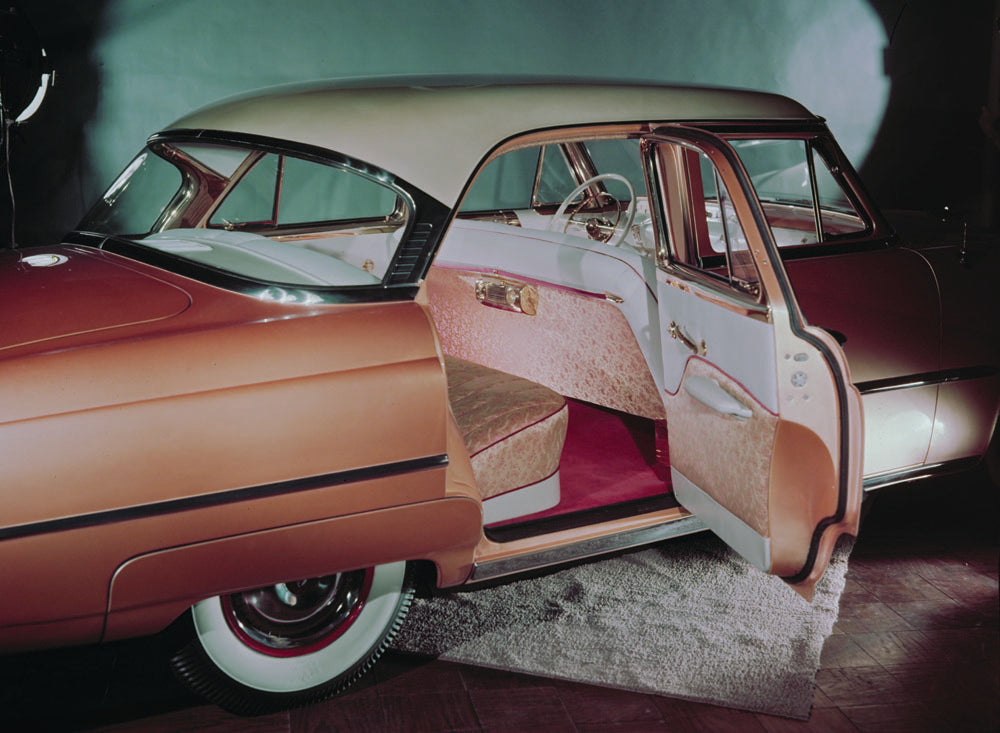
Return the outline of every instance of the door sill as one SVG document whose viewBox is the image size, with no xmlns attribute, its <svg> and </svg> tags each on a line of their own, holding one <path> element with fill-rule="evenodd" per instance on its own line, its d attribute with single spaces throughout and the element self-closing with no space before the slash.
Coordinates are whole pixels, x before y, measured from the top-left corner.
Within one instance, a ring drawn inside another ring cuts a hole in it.
<svg viewBox="0 0 1000 733">
<path fill-rule="evenodd" d="M 707 530 L 703 522 L 692 514 L 678 518 L 670 519 L 661 523 L 605 535 L 595 536 L 539 550 L 504 556 L 474 564 L 473 571 L 466 585 L 480 583 L 504 576 L 520 573 L 650 544 L 675 537 Z"/>
</svg>

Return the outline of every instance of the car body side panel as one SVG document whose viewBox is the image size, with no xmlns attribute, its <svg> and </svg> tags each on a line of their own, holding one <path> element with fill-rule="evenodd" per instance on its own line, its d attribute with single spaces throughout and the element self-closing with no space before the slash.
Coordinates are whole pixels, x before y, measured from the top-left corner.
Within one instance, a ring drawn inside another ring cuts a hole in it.
<svg viewBox="0 0 1000 733">
<path fill-rule="evenodd" d="M 7 651 L 117 639 L 159 631 L 200 598 L 235 589 L 239 579 L 245 587 L 256 587 L 282 579 L 329 573 L 370 564 L 373 558 L 429 560 L 438 567 L 438 584 L 448 586 L 464 582 L 471 569 L 474 549 L 482 537 L 481 505 L 460 433 L 449 416 L 447 441 L 449 460 L 446 466 L 266 498 L 237 505 L 222 505 L 0 541 L 5 590 L 0 599 L 0 650 Z M 409 497 L 438 495 L 445 482 L 445 498 L 408 503 Z M 106 608 L 113 612 L 104 635 Z M 385 508 L 367 510 L 378 502 Z M 16 589 L 33 588 L 28 595 Z"/>
<path fill-rule="evenodd" d="M 947 383 L 939 385 L 937 408 L 935 415 L 933 439 L 927 457 L 927 463 L 936 464 L 968 457 L 980 456 L 984 454 L 998 419 L 998 406 L 1000 402 L 1000 373 L 985 377 Z"/>
<path fill-rule="evenodd" d="M 928 450 L 938 404 L 939 384 L 930 384 L 861 395 L 865 420 L 864 475 L 869 476 L 921 465 L 928 459 Z"/>
<path fill-rule="evenodd" d="M 1000 323 L 996 315 L 1000 310 L 1000 289 L 996 285 L 1000 272 L 1000 247 L 990 241 L 985 248 L 974 249 L 963 257 L 959 247 L 939 247 L 919 250 L 935 271 L 941 292 L 942 308 L 942 369 L 947 370 L 975 367 L 983 371 L 982 377 L 941 384 L 931 446 L 927 461 L 933 463 L 982 454 L 997 422 L 997 412 L 1000 405 Z"/>
<path fill-rule="evenodd" d="M 0 388 L 5 392 L 0 427 L 4 451 L 20 459 L 9 463 L 5 481 L 9 493 L 0 531 L 9 526 L 317 475 L 443 453 L 446 404 L 444 377 L 426 315 L 417 304 L 404 304 L 341 315 L 261 323 L 150 340 L 146 345 L 120 343 L 0 365 Z M 396 353 L 376 347 L 394 342 Z"/>
<path fill-rule="evenodd" d="M 286 308 L 283 317 L 267 317 L 251 322 L 170 327 L 142 338 L 89 343 L 68 348 L 51 348 L 0 361 L 0 442 L 5 460 L 5 508 L 0 526 L 0 621 L 5 627 L 90 618 L 71 633 L 99 633 L 113 571 L 130 558 L 164 549 L 331 517 L 436 500 L 446 496 L 447 416 L 446 384 L 432 327 L 421 304 L 406 302 L 363 307 Z M 182 317 L 198 319 L 198 298 Z M 478 517 L 464 532 L 481 531 Z M 377 489 L 356 482 L 378 479 Z M 305 577 L 291 566 L 286 577 Z"/>
<path fill-rule="evenodd" d="M 919 253 L 933 268 L 941 294 L 942 312 L 942 340 L 941 369 L 955 369 L 976 365 L 989 365 L 1000 368 L 1000 322 L 995 315 L 1000 312 L 1000 289 L 996 285 L 1000 272 L 1000 247 L 996 241 L 990 241 L 985 251 L 977 249 L 963 257 L 960 248 L 951 246 L 920 249 Z"/>
<path fill-rule="evenodd" d="M 785 263 L 799 306 L 809 323 L 847 338 L 841 346 L 848 360 L 855 384 L 935 372 L 940 369 L 941 316 L 938 289 L 934 273 L 920 254 L 899 246 L 875 251 L 789 260 Z M 865 449 L 864 472 L 867 476 L 924 462 L 931 439 L 937 395 L 936 386 L 909 388 L 874 394 L 861 393 L 865 414 Z"/>
<path fill-rule="evenodd" d="M 360 514 L 312 522 L 151 553 L 127 561 L 115 574 L 111 588 L 108 623 L 104 637 L 107 641 L 156 632 L 198 600 L 221 593 L 272 584 L 293 577 L 314 577 L 371 565 L 414 559 L 427 559 L 465 574 L 471 570 L 472 549 L 480 539 L 481 513 L 480 503 L 470 497 L 453 496 L 443 499 L 388 508 Z M 361 487 L 358 491 L 379 491 L 377 486 Z"/>
<path fill-rule="evenodd" d="M 66 637 L 57 643 L 87 643 L 99 641 L 113 576 L 118 568 L 134 558 L 153 555 L 167 548 L 206 544 L 220 538 L 250 538 L 288 531 L 293 537 L 296 529 L 320 518 L 363 515 L 366 508 L 378 503 L 391 508 L 395 501 L 404 505 L 406 496 L 439 492 L 446 477 L 444 467 L 382 478 L 263 498 L 258 500 L 186 510 L 155 516 L 124 518 L 114 522 L 3 540 L 0 544 L 0 560 L 4 567 L 0 597 L 0 649 L 31 648 L 29 629 L 41 623 L 40 638 L 47 638 L 56 625 L 64 626 Z M 180 555 L 167 555 L 179 559 L 176 567 L 167 562 L 157 565 L 158 576 L 143 576 L 144 583 L 126 583 L 116 603 L 138 608 L 162 599 L 164 593 L 179 587 L 196 589 L 192 595 L 209 596 L 235 587 L 230 581 L 211 589 L 218 572 L 210 560 L 199 567 L 183 566 Z M 273 582 L 275 571 L 282 577 L 307 577 L 296 556 L 274 555 L 272 563 L 260 563 L 249 543 L 244 546 L 242 577 L 251 587 Z M 437 540 L 424 532 L 425 523 L 412 526 L 430 551 Z M 480 522 L 475 511 L 472 522 L 454 530 L 474 534 L 476 543 Z M 329 553 L 345 551 L 334 534 L 328 538 Z M 257 548 L 266 554 L 273 547 L 262 541 Z M 320 548 L 311 548 L 314 555 L 328 558 Z M 90 624 L 81 624 L 77 619 L 90 618 Z M 322 572 L 345 569 L 331 566 Z"/>
</svg>

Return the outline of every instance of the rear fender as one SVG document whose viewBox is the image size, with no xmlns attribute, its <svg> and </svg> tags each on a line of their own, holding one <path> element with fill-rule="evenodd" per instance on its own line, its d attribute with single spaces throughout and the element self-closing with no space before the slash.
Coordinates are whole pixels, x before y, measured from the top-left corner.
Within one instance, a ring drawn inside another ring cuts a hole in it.
<svg viewBox="0 0 1000 733">
<path fill-rule="evenodd" d="M 442 499 L 301 524 L 188 545 L 138 556 L 119 566 L 112 580 L 104 641 L 109 641 L 154 633 L 164 628 L 189 607 L 207 597 L 278 583 L 294 578 L 313 577 L 396 561 L 429 560 L 437 566 L 440 586 L 461 583 L 471 572 L 474 550 L 482 535 L 481 504 L 468 495 L 453 495 Z"/>
</svg>

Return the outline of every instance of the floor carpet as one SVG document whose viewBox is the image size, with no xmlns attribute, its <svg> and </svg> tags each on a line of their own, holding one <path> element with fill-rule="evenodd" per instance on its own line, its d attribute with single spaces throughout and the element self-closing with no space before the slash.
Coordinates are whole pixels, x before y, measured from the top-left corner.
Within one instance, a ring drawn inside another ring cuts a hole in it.
<svg viewBox="0 0 1000 733">
<path fill-rule="evenodd" d="M 560 502 L 556 507 L 496 524 L 491 526 L 503 526 L 668 493 L 671 489 L 668 457 L 657 459 L 656 430 L 653 420 L 615 411 L 568 398 L 568 426 L 560 463 Z"/>
<path fill-rule="evenodd" d="M 814 697 L 813 684 L 825 638 L 831 633 L 844 585 L 851 540 L 843 537 L 810 605 L 778 579 L 757 571 L 712 535 L 704 533 L 674 539 L 649 548 L 489 588 L 417 599 L 394 646 L 398 650 L 436 656 L 441 659 L 698 701 L 800 719 L 808 718 Z"/>
</svg>

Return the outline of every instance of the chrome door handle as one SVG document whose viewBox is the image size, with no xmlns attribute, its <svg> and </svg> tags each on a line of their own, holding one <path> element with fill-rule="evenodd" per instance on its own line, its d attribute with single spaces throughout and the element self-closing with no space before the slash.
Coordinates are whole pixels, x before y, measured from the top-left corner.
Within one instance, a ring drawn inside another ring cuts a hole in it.
<svg viewBox="0 0 1000 733">
<path fill-rule="evenodd" d="M 672 321 L 668 327 L 668 332 L 671 338 L 681 341 L 684 346 L 697 355 L 705 356 L 707 353 L 707 346 L 704 339 L 701 340 L 700 344 L 696 344 L 691 338 L 687 336 L 676 322 Z"/>
</svg>

